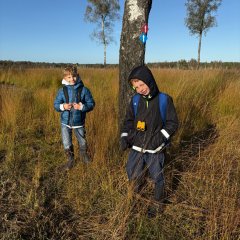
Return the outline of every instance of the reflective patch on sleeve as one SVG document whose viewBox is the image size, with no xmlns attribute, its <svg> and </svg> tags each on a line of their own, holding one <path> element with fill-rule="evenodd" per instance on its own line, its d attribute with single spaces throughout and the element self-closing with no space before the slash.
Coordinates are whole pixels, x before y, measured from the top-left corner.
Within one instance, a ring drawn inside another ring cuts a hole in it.
<svg viewBox="0 0 240 240">
<path fill-rule="evenodd" d="M 123 133 L 122 132 L 121 137 L 125 137 L 128 136 L 128 133 Z"/>
<path fill-rule="evenodd" d="M 168 134 L 166 130 L 162 129 L 161 132 L 167 140 L 168 138 L 169 140 L 170 135 Z"/>
</svg>

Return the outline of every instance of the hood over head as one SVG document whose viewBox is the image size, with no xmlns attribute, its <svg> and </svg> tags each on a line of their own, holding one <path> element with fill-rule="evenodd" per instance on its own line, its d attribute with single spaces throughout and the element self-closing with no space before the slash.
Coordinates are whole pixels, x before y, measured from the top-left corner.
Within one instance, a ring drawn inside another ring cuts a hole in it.
<svg viewBox="0 0 240 240">
<path fill-rule="evenodd" d="M 131 79 L 138 79 L 142 81 L 150 88 L 150 92 L 149 94 L 151 97 L 152 98 L 156 96 L 159 92 L 159 90 L 155 80 L 152 73 L 148 67 L 144 65 L 143 66 L 139 66 L 134 68 L 131 72 L 128 78 L 130 85 L 132 85 L 131 83 Z"/>
</svg>

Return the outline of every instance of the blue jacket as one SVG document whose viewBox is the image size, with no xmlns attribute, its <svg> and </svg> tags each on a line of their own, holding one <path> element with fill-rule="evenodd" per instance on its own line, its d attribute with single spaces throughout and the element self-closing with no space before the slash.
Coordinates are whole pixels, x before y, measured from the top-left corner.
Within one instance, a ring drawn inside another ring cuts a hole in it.
<svg viewBox="0 0 240 240">
<path fill-rule="evenodd" d="M 61 112 L 61 123 L 71 126 L 84 126 L 85 123 L 86 113 L 94 109 L 95 103 L 91 93 L 89 89 L 84 86 L 82 81 L 78 78 L 76 83 L 73 85 L 66 85 L 68 93 L 70 103 L 75 102 L 77 102 L 77 98 L 78 88 L 82 88 L 82 90 L 80 98 L 80 102 L 84 105 L 82 109 L 83 110 L 76 110 L 73 108 L 69 111 L 70 110 L 66 110 L 62 111 L 60 108 L 60 105 L 66 103 L 66 99 L 64 95 L 63 88 L 59 89 L 59 90 L 55 99 L 54 103 L 54 107 L 56 111 Z M 64 86 L 67 83 L 64 79 L 62 82 Z"/>
</svg>

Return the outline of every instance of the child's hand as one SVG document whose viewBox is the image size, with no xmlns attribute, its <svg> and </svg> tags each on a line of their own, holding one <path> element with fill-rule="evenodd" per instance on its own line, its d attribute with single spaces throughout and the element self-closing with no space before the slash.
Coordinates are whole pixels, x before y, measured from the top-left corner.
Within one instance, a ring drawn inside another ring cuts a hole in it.
<svg viewBox="0 0 240 240">
<path fill-rule="evenodd" d="M 73 104 L 71 103 L 67 103 L 63 104 L 63 106 L 65 110 L 70 110 L 72 108 Z"/>
<path fill-rule="evenodd" d="M 83 106 L 83 105 L 80 101 L 77 105 L 77 103 L 73 103 L 73 105 L 74 109 L 78 110 L 82 110 Z"/>
</svg>

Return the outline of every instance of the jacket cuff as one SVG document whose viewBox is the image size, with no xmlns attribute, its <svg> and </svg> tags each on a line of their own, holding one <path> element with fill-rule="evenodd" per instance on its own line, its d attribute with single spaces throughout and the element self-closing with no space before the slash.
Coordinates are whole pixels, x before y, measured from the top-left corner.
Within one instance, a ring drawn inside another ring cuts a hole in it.
<svg viewBox="0 0 240 240">
<path fill-rule="evenodd" d="M 81 104 L 80 107 L 81 112 L 84 107 L 84 104 Z"/>
<path fill-rule="evenodd" d="M 65 110 L 62 103 L 61 105 L 60 103 L 60 110 L 63 111 Z"/>
<path fill-rule="evenodd" d="M 166 139 L 168 140 L 170 137 L 170 136 L 165 129 L 162 129 L 161 132 Z"/>
</svg>

